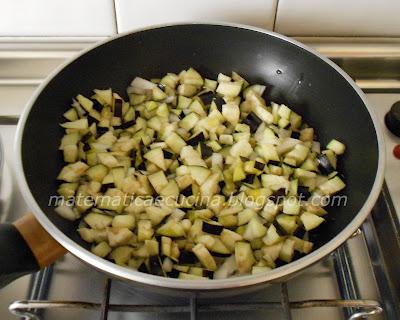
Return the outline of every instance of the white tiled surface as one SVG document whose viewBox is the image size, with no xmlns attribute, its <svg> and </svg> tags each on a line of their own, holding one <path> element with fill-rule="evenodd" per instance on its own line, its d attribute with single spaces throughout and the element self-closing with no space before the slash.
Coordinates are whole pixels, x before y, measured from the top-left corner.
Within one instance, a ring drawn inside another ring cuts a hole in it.
<svg viewBox="0 0 400 320">
<path fill-rule="evenodd" d="M 279 0 L 275 28 L 276 31 L 290 36 L 400 36 L 400 0 L 394 0 L 301 0 Z"/>
<path fill-rule="evenodd" d="M 185 0 L 171 0 L 167 1 L 151 0 L 142 1 L 122 0 L 115 0 L 118 25 L 118 31 L 122 32 L 150 25 L 170 22 L 191 21 L 224 21 L 251 25 L 272 30 L 273 28 L 277 0 L 252 0 L 248 1 L 240 0 L 205 0 L 201 1 Z"/>
<path fill-rule="evenodd" d="M 11 0 L 0 0 L 0 36 L 104 36 L 111 35 L 116 33 L 116 25 L 115 21 L 113 0 Z"/>
<path fill-rule="evenodd" d="M 275 22 L 275 31 L 291 36 L 400 36 L 400 0 L 278 0 L 205 0 L 201 1 L 187 0 L 114 0 L 0 0 L 0 36 L 55 37 L 84 37 L 109 36 L 117 32 L 122 32 L 146 26 L 171 22 L 194 21 L 224 21 L 251 25 L 272 30 Z"/>
</svg>

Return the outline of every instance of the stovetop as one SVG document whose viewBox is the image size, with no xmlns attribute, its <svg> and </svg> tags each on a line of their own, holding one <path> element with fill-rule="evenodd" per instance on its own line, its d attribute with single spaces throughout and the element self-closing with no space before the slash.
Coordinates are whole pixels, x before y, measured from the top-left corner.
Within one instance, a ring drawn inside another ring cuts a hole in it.
<svg viewBox="0 0 400 320">
<path fill-rule="evenodd" d="M 395 215 L 400 213 L 400 161 L 393 158 L 392 149 L 400 140 L 383 128 L 386 140 L 387 158 L 386 185 L 372 215 L 356 235 L 330 256 L 286 283 L 273 285 L 255 294 L 211 301 L 199 300 L 194 296 L 185 299 L 144 294 L 131 285 L 117 280 L 110 280 L 103 274 L 94 270 L 69 254 L 51 267 L 33 276 L 25 276 L 0 291 L 0 315 L 2 320 L 17 319 L 8 310 L 9 305 L 16 301 L 30 299 L 29 303 L 21 302 L 12 305 L 13 313 L 25 312 L 27 307 L 35 307 L 40 319 L 107 319 L 133 319 L 249 319 L 312 319 L 323 316 L 326 320 L 335 319 L 345 319 L 360 312 L 377 312 L 381 306 L 384 312 L 369 317 L 373 319 L 400 319 L 396 292 L 399 292 L 397 271 L 399 266 L 390 256 L 399 253 L 398 222 Z M 82 42 L 78 44 L 58 44 L 53 48 L 48 43 L 43 51 L 18 45 L 22 53 L 17 60 L 4 49 L 0 58 L 0 66 L 8 65 L 8 75 L 0 71 L 0 135 L 4 145 L 6 165 L 4 169 L 0 194 L 1 208 L 0 221 L 13 221 L 29 210 L 16 186 L 13 174 L 14 154 L 12 150 L 17 118 L 31 93 L 49 71 L 86 44 Z M 385 77 L 384 73 L 377 73 L 375 78 L 358 79 L 361 86 L 371 93 L 366 96 L 383 124 L 383 117 L 394 101 L 400 100 L 399 85 L 393 81 L 385 87 L 381 82 L 374 86 L 374 80 Z M 352 76 L 357 77 L 354 60 L 347 60 L 335 55 L 335 62 L 352 71 Z M 34 305 L 28 304 L 39 300 L 47 300 Z M 337 306 L 350 307 L 342 309 Z"/>
</svg>

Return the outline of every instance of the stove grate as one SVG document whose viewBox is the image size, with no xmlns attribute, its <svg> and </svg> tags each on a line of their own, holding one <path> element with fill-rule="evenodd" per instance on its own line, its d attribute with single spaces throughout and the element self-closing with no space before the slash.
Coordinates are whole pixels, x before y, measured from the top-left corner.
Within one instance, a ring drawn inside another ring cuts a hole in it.
<svg viewBox="0 0 400 320">
<path fill-rule="evenodd" d="M 31 320 L 41 320 L 38 310 L 55 309 L 79 309 L 100 310 L 100 320 L 107 320 L 109 312 L 152 313 L 190 313 L 190 320 L 196 320 L 199 312 L 248 311 L 279 309 L 282 311 L 282 320 L 292 320 L 291 309 L 299 309 L 321 307 L 326 307 L 349 308 L 357 310 L 348 317 L 349 320 L 364 319 L 369 316 L 381 313 L 382 309 L 379 302 L 372 300 L 365 300 L 355 299 L 351 300 L 339 299 L 304 300 L 300 301 L 289 301 L 288 292 L 286 283 L 281 283 L 281 301 L 277 302 L 261 301 L 248 303 L 248 302 L 208 304 L 204 305 L 199 302 L 195 296 L 190 298 L 187 305 L 164 305 L 160 304 L 148 305 L 131 305 L 109 304 L 109 299 L 112 288 L 112 280 L 108 278 L 105 282 L 103 299 L 102 303 L 98 303 L 78 301 L 57 301 L 35 300 L 25 300 L 17 301 L 10 305 L 10 310 L 14 315 Z"/>
</svg>

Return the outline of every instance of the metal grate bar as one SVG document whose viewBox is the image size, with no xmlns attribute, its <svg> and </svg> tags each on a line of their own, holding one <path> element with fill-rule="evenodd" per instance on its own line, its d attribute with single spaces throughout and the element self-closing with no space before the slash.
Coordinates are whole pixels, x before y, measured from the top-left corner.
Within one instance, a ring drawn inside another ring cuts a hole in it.
<svg viewBox="0 0 400 320">
<path fill-rule="evenodd" d="M 44 300 L 48 298 L 48 294 L 52 278 L 53 273 L 54 265 L 50 265 L 50 266 L 36 273 L 31 277 L 29 285 L 29 293 L 27 298 L 31 300 Z M 39 315 L 37 316 L 42 316 L 43 310 L 31 309 L 33 310 L 29 310 L 31 313 Z"/>
<path fill-rule="evenodd" d="M 190 300 L 190 320 L 196 320 L 197 318 L 197 311 L 198 307 L 197 300 L 197 296 L 195 295 L 193 295 Z"/>
<path fill-rule="evenodd" d="M 385 319 L 400 319 L 400 306 L 398 302 L 400 299 L 400 273 L 399 275 L 400 264 L 399 259 L 393 258 L 398 256 L 400 252 L 400 227 L 395 209 L 386 184 L 384 184 L 383 191 L 378 200 L 370 216 L 363 225 L 364 235 L 377 285 L 384 309 Z"/>
<path fill-rule="evenodd" d="M 281 286 L 281 303 L 284 315 L 284 320 L 290 320 L 292 319 L 291 312 L 290 308 L 291 308 L 288 294 L 287 283 L 282 283 Z"/>
<path fill-rule="evenodd" d="M 103 294 L 103 300 L 101 306 L 101 311 L 100 320 L 106 320 L 108 319 L 108 315 L 110 304 L 109 306 L 111 288 L 111 284 L 112 282 L 110 278 L 107 278 L 105 282 L 105 284 Z"/>
<path fill-rule="evenodd" d="M 343 299 L 348 300 L 358 299 L 358 291 L 355 284 L 353 275 L 354 273 L 351 263 L 350 256 L 347 244 L 346 243 L 335 251 L 334 256 L 334 267 L 337 277 L 337 281 L 340 294 Z M 350 316 L 357 311 L 352 308 L 343 310 L 346 318 L 352 317 Z"/>
<path fill-rule="evenodd" d="M 50 287 L 50 285 L 53 273 L 54 266 L 50 264 L 50 266 L 36 273 L 31 277 L 29 286 L 30 288 L 29 292 L 28 299 L 33 300 L 40 300 L 47 299 L 48 295 L 48 290 Z"/>
</svg>

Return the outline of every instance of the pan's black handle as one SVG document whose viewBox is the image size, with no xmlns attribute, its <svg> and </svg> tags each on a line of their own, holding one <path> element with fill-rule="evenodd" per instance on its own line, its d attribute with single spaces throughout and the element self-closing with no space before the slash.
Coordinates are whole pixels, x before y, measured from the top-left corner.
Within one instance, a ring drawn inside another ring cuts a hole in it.
<svg viewBox="0 0 400 320">
<path fill-rule="evenodd" d="M 66 250 L 47 233 L 31 213 L 11 224 L 0 224 L 0 288 L 4 286 L 23 275 L 34 272 L 52 263 L 65 254 Z"/>
<path fill-rule="evenodd" d="M 0 227 L 0 288 L 23 275 L 39 270 L 39 266 L 31 250 L 17 229 L 13 224 L 1 224 Z"/>
</svg>

